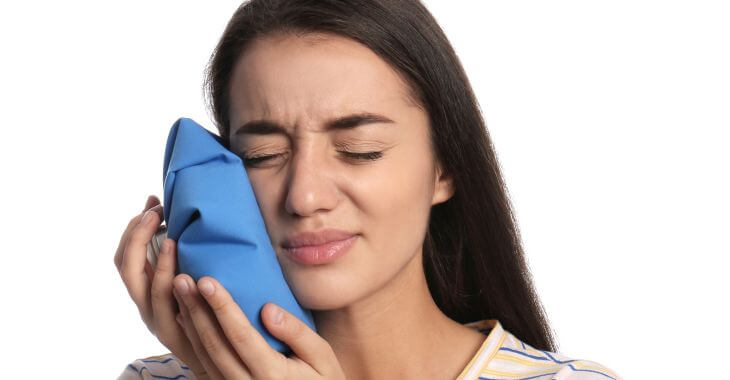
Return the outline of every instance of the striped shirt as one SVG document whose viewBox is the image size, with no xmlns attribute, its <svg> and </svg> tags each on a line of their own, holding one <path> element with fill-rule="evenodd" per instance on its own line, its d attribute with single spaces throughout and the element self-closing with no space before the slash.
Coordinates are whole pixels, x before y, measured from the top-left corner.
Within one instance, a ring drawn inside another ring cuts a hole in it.
<svg viewBox="0 0 730 380">
<path fill-rule="evenodd" d="M 613 371 L 593 361 L 574 359 L 568 358 L 560 354 L 536 349 L 518 339 L 502 327 L 496 319 L 490 319 L 466 324 L 465 326 L 474 328 L 483 333 L 489 330 L 488 336 L 466 367 L 457 378 L 457 380 L 481 380 L 504 379 L 539 380 L 623 380 L 620 376 Z"/>
<path fill-rule="evenodd" d="M 465 324 L 465 326 L 473 328 L 487 335 L 479 349 L 459 375 L 456 380 L 490 380 L 495 379 L 550 380 L 623 380 L 618 374 L 606 367 L 593 361 L 568 358 L 560 354 L 536 349 L 521 341 L 504 329 L 495 318 Z M 189 368 L 171 353 L 135 360 L 124 369 L 117 380 L 186 379 L 196 379 Z"/>
</svg>

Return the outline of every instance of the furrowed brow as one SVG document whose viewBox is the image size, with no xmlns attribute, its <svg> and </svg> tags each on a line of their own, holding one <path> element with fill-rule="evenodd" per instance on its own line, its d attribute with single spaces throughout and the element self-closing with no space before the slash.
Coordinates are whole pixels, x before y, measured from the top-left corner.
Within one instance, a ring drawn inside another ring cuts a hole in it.
<svg viewBox="0 0 730 380">
<path fill-rule="evenodd" d="M 365 125 L 379 123 L 394 123 L 394 121 L 382 115 L 368 112 L 359 113 L 348 115 L 336 118 L 327 122 L 325 129 L 326 131 L 337 130 L 344 130 L 353 129 Z M 254 120 L 246 123 L 236 130 L 235 135 L 250 134 L 260 135 L 277 134 L 287 134 L 286 129 L 278 123 L 268 120 Z"/>
</svg>

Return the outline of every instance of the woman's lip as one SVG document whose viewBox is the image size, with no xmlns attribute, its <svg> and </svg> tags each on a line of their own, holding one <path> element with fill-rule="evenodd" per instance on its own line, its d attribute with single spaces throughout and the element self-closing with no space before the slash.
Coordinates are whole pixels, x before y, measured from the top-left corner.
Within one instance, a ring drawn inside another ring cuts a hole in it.
<svg viewBox="0 0 730 380">
<path fill-rule="evenodd" d="M 355 235 L 350 238 L 338 241 L 334 241 L 319 245 L 306 246 L 293 248 L 283 248 L 287 255 L 297 262 L 306 265 L 320 265 L 332 262 L 346 253 L 354 243 L 358 236 L 359 235 Z"/>
</svg>

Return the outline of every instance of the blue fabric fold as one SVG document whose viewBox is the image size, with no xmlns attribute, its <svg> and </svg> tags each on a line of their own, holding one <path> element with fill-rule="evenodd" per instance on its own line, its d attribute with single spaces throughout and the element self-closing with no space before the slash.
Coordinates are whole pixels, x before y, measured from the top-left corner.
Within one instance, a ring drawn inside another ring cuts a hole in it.
<svg viewBox="0 0 730 380">
<path fill-rule="evenodd" d="M 223 146 L 220 137 L 207 130 L 189 118 L 180 118 L 173 125 L 169 133 L 165 150 L 163 173 L 164 200 L 163 205 L 164 217 L 167 227 L 167 237 L 177 241 L 179 273 L 187 273 L 196 281 L 203 276 L 212 276 L 223 285 L 243 311 L 251 323 L 274 349 L 283 353 L 291 352 L 286 345 L 268 333 L 260 318 L 260 311 L 265 303 L 272 302 L 288 311 L 315 330 L 312 314 L 298 303 L 286 282 L 278 262 L 245 169 L 240 158 Z"/>
</svg>

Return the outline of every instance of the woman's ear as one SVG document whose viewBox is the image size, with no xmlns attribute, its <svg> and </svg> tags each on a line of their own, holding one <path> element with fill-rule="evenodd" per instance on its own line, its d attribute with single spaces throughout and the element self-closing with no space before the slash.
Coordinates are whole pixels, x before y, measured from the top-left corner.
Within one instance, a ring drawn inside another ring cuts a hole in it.
<svg viewBox="0 0 730 380">
<path fill-rule="evenodd" d="M 434 193 L 432 199 L 432 205 L 438 204 L 446 201 L 452 197 L 454 193 L 454 189 L 453 180 L 452 176 L 447 173 L 444 173 L 442 169 L 440 164 L 437 165 L 435 180 Z"/>
</svg>

